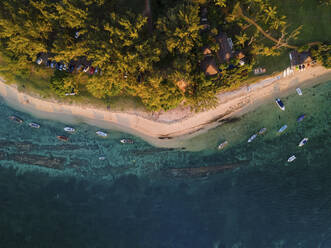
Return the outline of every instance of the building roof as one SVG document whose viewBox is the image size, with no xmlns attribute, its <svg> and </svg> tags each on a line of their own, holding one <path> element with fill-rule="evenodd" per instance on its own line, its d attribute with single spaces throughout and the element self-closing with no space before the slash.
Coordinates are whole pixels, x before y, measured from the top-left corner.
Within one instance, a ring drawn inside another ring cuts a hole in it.
<svg viewBox="0 0 331 248">
<path fill-rule="evenodd" d="M 177 80 L 176 84 L 179 89 L 184 92 L 186 91 L 186 86 L 187 88 L 188 84 L 186 81 L 182 80 L 178 81 Z"/>
<path fill-rule="evenodd" d="M 217 74 L 218 72 L 218 71 L 215 59 L 214 57 L 205 57 L 201 64 L 201 66 L 203 70 L 207 76 L 211 76 Z"/>
<path fill-rule="evenodd" d="M 291 66 L 294 66 L 302 64 L 311 63 L 312 61 L 312 59 L 309 52 L 303 52 L 299 53 L 299 52 L 294 50 L 289 53 L 290 58 Z"/>
<path fill-rule="evenodd" d="M 220 48 L 218 52 L 217 51 L 217 56 L 221 64 L 222 63 L 227 62 L 233 56 L 232 45 L 233 47 L 232 41 L 231 39 L 227 37 L 227 35 L 223 32 L 219 31 L 219 33 L 216 38 L 216 40 L 219 44 Z"/>
<path fill-rule="evenodd" d="M 203 53 L 205 56 L 212 55 L 212 54 L 211 50 L 207 47 L 206 46 L 203 50 Z"/>
</svg>

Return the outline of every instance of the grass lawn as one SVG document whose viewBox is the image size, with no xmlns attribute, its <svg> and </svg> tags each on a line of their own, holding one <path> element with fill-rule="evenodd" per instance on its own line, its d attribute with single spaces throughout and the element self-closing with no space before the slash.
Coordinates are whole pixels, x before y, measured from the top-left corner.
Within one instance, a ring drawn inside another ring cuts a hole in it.
<svg viewBox="0 0 331 248">
<path fill-rule="evenodd" d="M 297 40 L 294 41 L 290 44 L 298 45 L 300 46 L 314 41 L 329 42 L 331 41 L 331 6 L 321 5 L 319 0 L 270 0 L 274 5 L 278 7 L 278 13 L 283 14 L 287 16 L 287 21 L 293 31 L 293 29 L 301 25 L 303 25 L 301 32 Z"/>
<path fill-rule="evenodd" d="M 266 68 L 266 73 L 261 75 L 269 75 L 275 72 L 279 72 L 285 69 L 290 66 L 289 51 L 290 50 L 284 49 L 280 55 L 278 56 L 256 56 L 256 64 L 254 68 L 257 67 L 261 67 Z"/>
<path fill-rule="evenodd" d="M 313 42 L 318 41 L 330 43 L 331 39 L 331 6 L 321 5 L 318 0 L 271 0 L 272 4 L 278 7 L 278 14 L 285 15 L 287 16 L 287 23 L 290 25 L 288 30 L 292 30 L 303 24 L 301 32 L 296 40 L 291 41 L 290 44 L 301 46 Z M 281 55 L 276 57 L 266 56 L 258 56 L 255 58 L 257 63 L 256 67 L 262 67 L 267 69 L 267 75 L 275 72 L 279 72 L 288 67 L 290 63 L 288 54 L 290 50 L 284 48 Z"/>
</svg>

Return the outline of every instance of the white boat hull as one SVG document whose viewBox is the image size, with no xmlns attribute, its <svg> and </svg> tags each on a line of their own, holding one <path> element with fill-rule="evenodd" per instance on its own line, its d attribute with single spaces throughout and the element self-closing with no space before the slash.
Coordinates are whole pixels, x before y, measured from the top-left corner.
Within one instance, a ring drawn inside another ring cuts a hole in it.
<svg viewBox="0 0 331 248">
<path fill-rule="evenodd" d="M 300 88 L 297 88 L 296 91 L 300 97 L 302 94 L 302 92 Z"/>
<path fill-rule="evenodd" d="M 96 134 L 101 137 L 106 137 L 109 135 L 106 133 L 101 131 L 97 131 Z"/>
<path fill-rule="evenodd" d="M 75 132 L 75 129 L 71 127 L 66 127 L 65 126 L 64 131 L 69 132 Z"/>
<path fill-rule="evenodd" d="M 296 158 L 296 156 L 295 155 L 291 155 L 293 156 L 289 157 L 287 161 L 289 162 L 293 162 Z"/>
<path fill-rule="evenodd" d="M 249 138 L 247 142 L 249 143 L 253 141 L 257 136 L 257 134 L 252 135 L 250 138 Z"/>
<path fill-rule="evenodd" d="M 305 145 L 307 143 L 308 139 L 309 138 L 305 138 L 301 140 L 298 146 L 301 147 Z"/>
<path fill-rule="evenodd" d="M 33 128 L 40 128 L 40 125 L 36 123 L 29 123 L 29 126 Z"/>
</svg>

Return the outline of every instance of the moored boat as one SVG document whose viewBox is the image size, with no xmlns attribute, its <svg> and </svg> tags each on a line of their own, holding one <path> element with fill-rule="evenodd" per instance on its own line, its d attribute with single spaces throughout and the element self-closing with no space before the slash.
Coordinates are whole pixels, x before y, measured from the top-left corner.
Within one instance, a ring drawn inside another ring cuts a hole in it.
<svg viewBox="0 0 331 248">
<path fill-rule="evenodd" d="M 100 131 L 96 131 L 96 134 L 99 136 L 103 137 L 107 137 L 109 135 L 107 133 Z"/>
<path fill-rule="evenodd" d="M 297 119 L 297 122 L 301 122 L 305 117 L 305 114 L 300 115 Z"/>
<path fill-rule="evenodd" d="M 9 116 L 9 119 L 18 123 L 22 123 L 23 121 L 23 120 L 16 116 Z"/>
<path fill-rule="evenodd" d="M 287 129 L 287 125 L 286 124 L 282 126 L 278 131 L 278 133 L 281 133 Z"/>
<path fill-rule="evenodd" d="M 65 126 L 64 131 L 69 132 L 75 132 L 75 129 L 71 127 L 66 127 Z"/>
<path fill-rule="evenodd" d="M 302 92 L 300 88 L 296 88 L 296 91 L 300 97 L 302 94 Z"/>
<path fill-rule="evenodd" d="M 129 139 L 124 139 L 126 138 L 120 140 L 120 142 L 124 144 L 133 144 L 134 143 L 133 140 Z"/>
<path fill-rule="evenodd" d="M 257 136 L 257 134 L 252 135 L 248 140 L 248 143 L 252 142 Z"/>
<path fill-rule="evenodd" d="M 267 131 L 267 128 L 263 128 L 259 130 L 258 134 L 262 135 L 263 134 Z"/>
<path fill-rule="evenodd" d="M 277 97 L 276 102 L 277 104 L 280 109 L 284 111 L 285 110 L 285 106 L 282 101 L 278 98 Z"/>
<path fill-rule="evenodd" d="M 33 128 L 40 128 L 40 125 L 36 123 L 31 122 L 30 124 L 29 122 L 29 126 Z"/>
<path fill-rule="evenodd" d="M 70 139 L 68 137 L 64 136 L 57 136 L 58 139 L 62 141 L 67 141 Z"/>
<path fill-rule="evenodd" d="M 105 160 L 107 158 L 105 156 L 101 156 L 97 159 L 101 160 Z"/>
<path fill-rule="evenodd" d="M 309 138 L 305 138 L 301 140 L 298 146 L 301 147 L 307 143 L 308 139 Z"/>
<path fill-rule="evenodd" d="M 297 156 L 293 155 L 289 157 L 287 161 L 290 162 L 294 161 L 296 158 L 296 157 Z"/>
<path fill-rule="evenodd" d="M 221 150 L 227 145 L 228 145 L 228 141 L 226 141 L 222 142 L 222 143 L 218 145 L 218 149 Z"/>
</svg>

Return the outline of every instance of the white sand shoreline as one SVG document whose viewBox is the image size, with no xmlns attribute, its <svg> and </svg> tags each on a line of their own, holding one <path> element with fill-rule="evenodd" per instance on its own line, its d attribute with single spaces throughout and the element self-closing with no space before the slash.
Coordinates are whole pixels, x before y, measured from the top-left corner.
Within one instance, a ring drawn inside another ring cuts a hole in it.
<svg viewBox="0 0 331 248">
<path fill-rule="evenodd" d="M 18 91 L 15 86 L 9 85 L 0 80 L 0 95 L 4 98 L 8 105 L 22 111 L 30 113 L 38 117 L 60 121 L 67 123 L 78 122 L 83 122 L 103 128 L 108 129 L 113 129 L 137 135 L 156 146 L 169 147 L 179 147 L 179 140 L 186 139 L 208 130 L 218 125 L 220 120 L 235 117 L 254 109 L 261 104 L 267 99 L 279 97 L 289 94 L 297 87 L 305 87 L 314 84 L 320 83 L 331 79 L 331 69 L 326 69 L 320 66 L 315 66 L 301 72 L 295 72 L 293 75 L 283 78 L 281 74 L 265 79 L 249 86 L 245 86 L 230 92 L 220 93 L 218 96 L 220 103 L 215 109 L 195 114 L 190 112 L 186 109 L 180 108 L 159 114 L 153 118 L 149 115 L 137 113 L 118 112 L 75 105 L 63 104 L 41 99 Z"/>
</svg>

